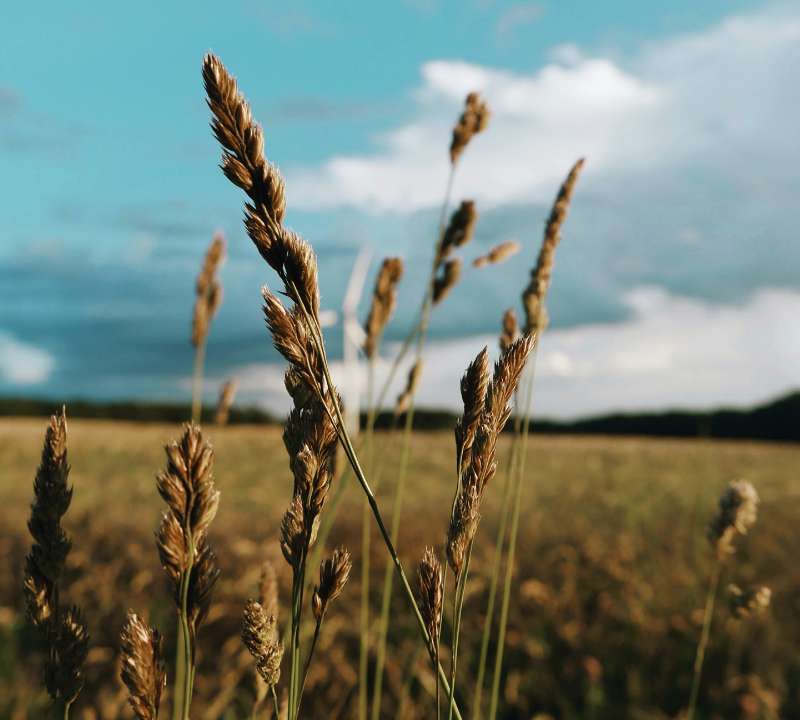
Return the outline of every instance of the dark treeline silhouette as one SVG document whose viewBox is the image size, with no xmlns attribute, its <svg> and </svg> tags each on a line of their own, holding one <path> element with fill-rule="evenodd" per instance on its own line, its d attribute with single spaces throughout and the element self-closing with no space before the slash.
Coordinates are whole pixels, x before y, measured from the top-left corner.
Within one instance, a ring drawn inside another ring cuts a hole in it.
<svg viewBox="0 0 800 720">
<path fill-rule="evenodd" d="M 616 413 L 569 421 L 534 419 L 532 432 L 556 434 L 593 434 L 776 440 L 781 441 L 800 441 L 800 390 L 776 400 L 748 409 L 724 409 L 702 412 L 676 410 L 646 413 Z M 190 404 L 151 403 L 135 401 L 98 402 L 78 399 L 62 401 L 16 398 L 0 398 L 0 416 L 28 416 L 43 417 L 51 414 L 63 404 L 67 404 L 69 417 L 148 422 L 183 422 L 190 416 Z M 453 429 L 457 416 L 454 412 L 432 409 L 419 409 L 415 411 L 414 428 L 418 430 Z M 234 407 L 231 411 L 229 424 L 272 424 L 284 421 L 257 407 Z M 376 427 L 382 429 L 399 427 L 402 419 L 389 412 L 381 412 L 376 419 Z M 213 419 L 213 408 L 205 408 L 202 420 L 207 423 Z M 506 426 L 507 433 L 513 431 L 513 421 Z M 366 414 L 361 414 L 362 427 L 366 424 Z"/>
</svg>

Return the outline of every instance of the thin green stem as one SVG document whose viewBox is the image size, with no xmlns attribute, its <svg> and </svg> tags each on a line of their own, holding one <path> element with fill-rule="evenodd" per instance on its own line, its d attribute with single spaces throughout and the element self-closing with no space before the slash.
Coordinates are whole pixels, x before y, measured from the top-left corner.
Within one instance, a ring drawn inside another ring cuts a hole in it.
<svg viewBox="0 0 800 720">
<path fill-rule="evenodd" d="M 537 344 L 533 351 L 530 373 L 526 383 L 520 441 L 520 458 L 516 475 L 513 480 L 512 501 L 512 516 L 509 537 L 499 625 L 497 647 L 493 675 L 489 719 L 495 720 L 497 713 L 505 643 L 516 547 L 519 525 L 521 493 L 527 453 L 527 443 L 530 424 L 530 409 L 533 391 Z"/>
<path fill-rule="evenodd" d="M 317 643 L 321 627 L 322 621 L 324 618 L 321 616 L 316 622 L 315 629 L 312 641 L 302 674 L 302 678 L 300 683 L 299 694 L 297 705 L 297 717 L 299 717 L 303 694 L 308 674 L 312 659 Z"/>
<path fill-rule="evenodd" d="M 274 707 L 275 716 L 276 720 L 279 720 L 280 716 L 280 709 L 275 686 L 274 684 L 270 686 Z"/>
<path fill-rule="evenodd" d="M 520 428 L 520 418 L 517 412 L 514 421 L 514 435 L 509 459 L 504 476 L 501 510 L 492 565 L 485 619 L 483 629 L 477 676 L 473 700 L 472 719 L 477 720 L 481 717 L 483 687 L 488 656 L 489 644 L 491 640 L 498 582 L 509 515 L 512 479 L 517 460 L 519 444 L 517 438 Z"/>
<path fill-rule="evenodd" d="M 188 594 L 195 553 L 195 549 L 189 529 L 185 527 L 185 536 L 189 538 L 188 559 L 187 567 L 182 574 L 179 588 L 180 604 L 178 611 L 178 645 L 180 649 L 176 654 L 176 673 L 175 690 L 173 706 L 173 716 L 182 720 L 188 720 L 192 693 L 192 669 L 194 662 L 194 654 L 191 635 L 188 620 Z"/>
<path fill-rule="evenodd" d="M 199 424 L 201 420 L 202 408 L 203 380 L 203 373 L 206 343 L 204 338 L 195 349 L 194 366 L 192 386 L 192 405 L 191 418 L 193 423 Z"/>
<path fill-rule="evenodd" d="M 455 692 L 457 676 L 457 666 L 460 643 L 460 635 L 463 607 L 467 581 L 468 579 L 473 544 L 471 541 L 467 550 L 463 571 L 457 579 L 454 597 L 453 636 L 452 658 L 451 669 L 451 681 L 449 701 L 448 720 L 451 720 L 455 697 Z"/>
<path fill-rule="evenodd" d="M 362 557 L 359 664 L 358 715 L 361 720 L 366 720 L 368 712 L 368 687 L 369 633 L 370 567 L 370 543 L 371 539 L 370 512 L 368 501 L 364 496 L 362 506 Z M 368 366 L 368 380 L 367 384 L 368 410 L 369 415 L 365 438 L 367 464 L 370 474 L 374 476 L 374 451 L 372 426 L 374 422 L 373 395 L 374 375 L 374 363 L 371 359 Z"/>
<path fill-rule="evenodd" d="M 718 554 L 713 566 L 705 605 L 701 635 L 698 645 L 694 662 L 692 687 L 686 720 L 693 720 L 698 700 L 703 663 L 710 636 L 710 631 L 721 572 L 722 562 Z"/>
<path fill-rule="evenodd" d="M 435 656 L 426 626 L 407 576 L 385 524 L 374 494 L 361 466 L 345 424 L 335 393 L 320 329 L 300 299 L 299 305 L 322 361 L 322 367 L 330 398 L 330 402 L 336 417 L 334 424 L 341 444 L 358 481 L 369 502 L 372 513 L 388 552 L 394 564 L 405 594 L 413 612 L 423 639 L 433 660 Z M 449 683 L 440 663 L 437 668 L 445 690 L 449 692 Z M 294 297 L 301 297 L 291 282 L 287 284 L 294 288 Z M 462 719 L 457 705 L 454 710 L 457 718 Z M 327 403 L 323 403 L 327 412 L 331 413 Z"/>
</svg>

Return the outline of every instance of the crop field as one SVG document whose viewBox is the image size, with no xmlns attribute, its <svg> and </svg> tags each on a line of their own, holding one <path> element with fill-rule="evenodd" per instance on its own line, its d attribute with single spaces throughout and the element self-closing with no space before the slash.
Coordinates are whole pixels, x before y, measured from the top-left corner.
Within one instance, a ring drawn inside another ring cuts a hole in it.
<svg viewBox="0 0 800 720">
<path fill-rule="evenodd" d="M 800 447 L 782 444 L 533 435 L 529 441 L 503 673 L 500 685 L 501 718 L 675 718 L 686 708 L 713 552 L 705 536 L 720 494 L 730 480 L 746 478 L 760 494 L 759 518 L 725 564 L 704 667 L 697 718 L 800 718 L 800 538 L 798 534 Z M 62 600 L 81 606 L 91 637 L 85 669 L 86 685 L 72 709 L 72 718 L 133 718 L 119 674 L 119 634 L 129 607 L 163 630 L 170 654 L 175 642 L 175 610 L 153 539 L 165 504 L 156 492 L 155 475 L 164 465 L 163 445 L 181 436 L 178 425 L 69 421 L 69 460 L 75 497 L 63 523 L 73 542 L 62 587 Z M 280 522 L 292 494 L 292 477 L 278 427 L 211 427 L 205 434 L 214 447 L 214 480 L 222 498 L 209 534 L 221 572 L 207 618 L 199 634 L 193 719 L 250 718 L 257 689 L 252 660 L 240 639 L 241 615 L 248 598 L 257 597 L 262 564 L 269 560 L 278 572 L 281 630 L 288 624 L 292 574 L 279 549 Z M 26 620 L 22 590 L 24 562 L 31 543 L 26 526 L 46 420 L 2 419 L 0 427 L 0 717 L 17 720 L 50 716 L 43 684 L 41 642 Z M 354 717 L 358 700 L 362 495 L 341 456 L 330 495 L 348 483 L 324 552 L 346 544 L 354 561 L 350 580 L 328 612 L 307 679 L 303 708 L 305 717 Z M 426 545 L 442 547 L 455 485 L 452 433 L 414 433 L 397 550 L 405 566 L 414 568 Z M 394 586 L 380 718 L 429 718 L 435 683 L 432 667 L 402 593 Z M 510 443 L 504 436 L 497 447 L 498 471 L 486 490 L 464 601 L 457 696 L 470 708 L 486 606 L 487 586 Z M 729 582 L 742 586 L 765 585 L 772 589 L 772 604 L 764 613 L 735 620 L 725 601 Z M 372 524 L 368 673 L 374 673 L 375 637 L 386 553 Z M 373 478 L 379 506 L 388 513 L 399 461 L 401 434 L 379 433 L 383 476 Z M 449 611 L 444 612 L 441 662 L 448 668 Z M 306 620 L 300 634 L 306 644 L 314 628 Z M 172 690 L 171 659 L 167 657 L 167 688 Z"/>
</svg>

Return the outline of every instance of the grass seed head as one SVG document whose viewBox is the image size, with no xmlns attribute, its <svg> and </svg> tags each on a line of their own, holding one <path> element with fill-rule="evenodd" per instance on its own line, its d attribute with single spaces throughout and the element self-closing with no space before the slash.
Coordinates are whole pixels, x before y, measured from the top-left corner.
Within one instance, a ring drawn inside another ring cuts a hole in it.
<svg viewBox="0 0 800 720">
<path fill-rule="evenodd" d="M 488 265 L 498 264 L 503 262 L 519 252 L 521 248 L 520 242 L 509 240 L 501 243 L 493 247 L 484 255 L 477 257 L 473 262 L 473 267 L 478 268 L 484 267 Z"/>
<path fill-rule="evenodd" d="M 450 150 L 451 163 L 455 165 L 473 136 L 485 130 L 488 125 L 490 114 L 489 108 L 476 92 L 472 92 L 467 95 L 463 112 L 453 129 Z"/>
<path fill-rule="evenodd" d="M 438 647 L 442 616 L 443 602 L 443 574 L 442 567 L 432 547 L 426 547 L 421 561 L 418 567 L 418 575 L 420 599 L 420 610 L 424 620 L 428 634 L 434 648 Z"/>
<path fill-rule="evenodd" d="M 349 578 L 352 565 L 350 553 L 346 548 L 340 547 L 335 550 L 330 558 L 323 560 L 320 565 L 319 576 L 319 584 L 315 586 L 312 598 L 312 609 L 317 621 L 320 623 L 330 603 L 340 595 Z"/>
<path fill-rule="evenodd" d="M 129 701 L 137 720 L 156 720 L 158 716 L 162 691 L 166 684 L 166 673 L 163 655 L 163 643 L 159 631 L 143 622 L 135 612 L 128 611 L 126 620 L 120 636 L 122 656 L 121 678 L 129 692 Z"/>
<path fill-rule="evenodd" d="M 547 319 L 544 308 L 545 298 L 551 281 L 555 252 L 560 239 L 560 230 L 566 218 L 574 189 L 584 164 L 584 159 L 579 159 L 572 168 L 560 188 L 545 226 L 544 237 L 536 264 L 531 273 L 530 281 L 522 294 L 522 302 L 526 317 L 525 333 L 530 333 L 544 330 Z"/>
<path fill-rule="evenodd" d="M 519 330 L 516 313 L 513 308 L 507 308 L 503 314 L 502 323 L 502 328 L 499 340 L 499 346 L 502 353 L 505 353 L 510 347 L 519 337 Z"/>
<path fill-rule="evenodd" d="M 244 610 L 241 635 L 243 642 L 255 660 L 257 671 L 268 686 L 273 686 L 278 683 L 280 676 L 280 668 L 284 650 L 283 645 L 278 638 L 277 624 L 275 616 L 267 614 L 263 606 L 254 600 L 249 600 Z"/>
<path fill-rule="evenodd" d="M 403 260 L 397 256 L 384 259 L 376 279 L 372 300 L 364 328 L 365 332 L 364 349 L 365 355 L 370 359 L 374 358 L 383 332 L 395 309 L 396 303 L 397 286 L 403 274 L 404 269 Z"/>
<path fill-rule="evenodd" d="M 735 552 L 733 542 L 737 534 L 745 535 L 757 519 L 757 511 L 759 500 L 758 494 L 752 484 L 744 480 L 737 480 L 730 483 L 720 498 L 718 505 L 718 513 L 709 525 L 707 533 L 709 540 L 718 553 L 722 556 Z"/>
</svg>

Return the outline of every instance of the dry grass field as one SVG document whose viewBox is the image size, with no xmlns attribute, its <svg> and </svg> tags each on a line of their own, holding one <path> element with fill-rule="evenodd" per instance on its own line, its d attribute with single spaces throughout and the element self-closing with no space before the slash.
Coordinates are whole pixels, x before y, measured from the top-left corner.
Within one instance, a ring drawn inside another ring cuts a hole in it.
<svg viewBox="0 0 800 720">
<path fill-rule="evenodd" d="M 751 480 L 762 497 L 758 521 L 726 568 L 722 583 L 765 584 L 773 589 L 773 605 L 766 615 L 734 622 L 724 602 L 719 603 L 705 667 L 698 716 L 702 718 L 800 718 L 800 536 L 798 532 L 800 447 L 776 444 L 537 436 L 530 440 L 520 542 L 510 617 L 501 716 L 507 718 L 668 718 L 678 717 L 688 697 L 711 555 L 704 531 L 726 482 L 741 477 Z M 175 633 L 174 611 L 152 539 L 163 505 L 155 490 L 154 474 L 163 466 L 163 444 L 180 436 L 177 426 L 75 421 L 69 423 L 70 477 L 76 492 L 64 525 L 75 543 L 69 557 L 66 596 L 84 608 L 92 640 L 86 671 L 87 685 L 73 709 L 73 718 L 132 718 L 117 671 L 118 637 L 127 607 L 135 608 L 165 632 L 170 655 Z M 256 593 L 262 561 L 272 559 L 281 576 L 282 624 L 286 624 L 290 574 L 278 547 L 279 521 L 291 496 L 291 478 L 278 427 L 243 426 L 208 429 L 215 451 L 215 480 L 223 498 L 210 534 L 222 572 L 208 620 L 201 631 L 193 718 L 250 718 L 254 685 L 252 664 L 238 637 L 242 607 Z M 24 559 L 30 543 L 26 523 L 46 421 L 3 418 L 0 427 L 0 719 L 47 717 L 37 636 L 25 623 L 21 587 Z M 308 682 L 303 713 L 308 717 L 353 717 L 357 681 L 361 495 L 352 479 L 327 547 L 345 543 L 353 553 L 354 571 L 342 597 L 330 611 Z M 399 545 L 402 561 L 412 568 L 426 544 L 442 543 L 455 482 L 451 433 L 415 433 L 412 439 L 411 463 Z M 382 717 L 428 717 L 434 676 L 402 596 L 395 591 Z M 502 468 L 487 491 L 464 610 L 460 687 L 470 690 L 485 605 L 486 568 L 490 562 L 503 476 Z M 401 436 L 380 435 L 386 477 L 377 478 L 379 503 L 388 506 Z M 377 537 L 372 542 L 373 577 L 381 577 L 386 554 Z M 510 442 L 504 437 L 497 453 L 503 468 Z M 380 602 L 380 582 L 374 582 L 374 607 Z"/>
</svg>

